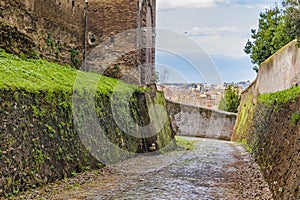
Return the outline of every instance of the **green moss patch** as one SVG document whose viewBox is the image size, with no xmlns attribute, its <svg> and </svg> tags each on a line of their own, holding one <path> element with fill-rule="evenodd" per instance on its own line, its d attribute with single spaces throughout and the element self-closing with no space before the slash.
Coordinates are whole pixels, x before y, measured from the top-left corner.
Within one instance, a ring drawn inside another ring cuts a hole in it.
<svg viewBox="0 0 300 200">
<path fill-rule="evenodd" d="M 190 150 L 194 149 L 194 142 L 189 140 L 187 140 L 181 137 L 175 136 L 177 146 L 186 150 Z"/>
<path fill-rule="evenodd" d="M 259 96 L 259 101 L 270 107 L 275 105 L 279 105 L 287 103 L 288 101 L 296 99 L 296 97 L 300 95 L 300 86 L 298 86 L 290 89 L 273 93 L 263 94 Z"/>
<path fill-rule="evenodd" d="M 297 125 L 297 124 L 300 120 L 300 113 L 298 112 L 297 112 L 293 114 L 291 118 L 291 122 L 293 125 Z"/>
<path fill-rule="evenodd" d="M 238 141 L 240 142 L 246 139 L 247 138 L 247 134 L 252 124 L 252 120 L 254 113 L 256 105 L 253 104 L 253 95 L 250 95 L 246 97 L 241 101 L 239 114 L 237 120 L 236 129 L 234 134 L 232 138 L 233 141 Z"/>
</svg>

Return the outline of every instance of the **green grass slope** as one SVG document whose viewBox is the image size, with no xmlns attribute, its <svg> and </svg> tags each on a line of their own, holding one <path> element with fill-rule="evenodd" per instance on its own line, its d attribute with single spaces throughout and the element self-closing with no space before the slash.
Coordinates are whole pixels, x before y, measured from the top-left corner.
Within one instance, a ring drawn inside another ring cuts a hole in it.
<svg viewBox="0 0 300 200">
<path fill-rule="evenodd" d="M 81 74 L 80 77 L 86 76 L 87 85 L 90 80 L 95 78 L 99 80 L 97 90 L 104 92 L 109 92 L 113 90 L 116 85 L 118 85 L 117 89 L 132 88 L 133 86 L 122 82 L 119 80 L 103 76 L 93 73 L 84 73 L 74 69 L 69 66 L 64 66 L 54 63 L 50 62 L 40 59 L 28 59 L 24 60 L 14 55 L 8 54 L 4 50 L 0 49 L 0 88 L 5 89 L 24 89 L 27 91 L 40 91 L 38 90 L 53 91 L 58 90 L 68 92 L 72 91 L 74 86 L 75 81 L 79 73 Z"/>
</svg>

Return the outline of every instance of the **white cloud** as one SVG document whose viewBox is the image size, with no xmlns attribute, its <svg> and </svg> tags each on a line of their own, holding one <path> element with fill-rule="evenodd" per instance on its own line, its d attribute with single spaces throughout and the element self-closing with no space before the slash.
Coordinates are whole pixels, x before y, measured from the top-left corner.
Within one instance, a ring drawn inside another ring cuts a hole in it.
<svg viewBox="0 0 300 200">
<path fill-rule="evenodd" d="M 250 9 L 257 9 L 257 8 L 261 9 L 265 9 L 269 8 L 273 6 L 271 3 L 271 5 L 269 4 L 257 4 L 253 3 L 255 4 L 238 4 L 233 6 L 238 7 L 242 7 Z"/>
<path fill-rule="evenodd" d="M 217 27 L 212 26 L 208 27 L 194 27 L 190 30 L 185 32 L 190 36 L 192 37 L 195 36 L 208 36 L 225 35 L 230 35 L 234 34 L 236 37 L 237 33 L 239 36 L 244 30 L 236 26 L 225 26 Z"/>
<path fill-rule="evenodd" d="M 261 8 L 263 9 L 268 8 L 272 5 L 273 6 L 274 6 L 274 2 L 270 2 L 266 3 L 265 1 L 260 0 L 255 2 L 251 1 L 231 0 L 157 0 L 157 5 L 158 9 L 166 9 L 187 8 L 208 8 L 215 7 L 219 5 L 225 5 L 237 7 L 242 7 L 250 9 Z"/>
<path fill-rule="evenodd" d="M 246 56 L 242 50 L 242 49 L 245 44 L 245 39 L 248 33 L 248 30 L 244 30 L 236 26 L 229 26 L 215 27 L 193 27 L 191 30 L 187 31 L 187 35 L 189 36 L 205 49 L 209 54 L 213 56 L 222 55 L 233 58 L 238 58 Z"/>
<path fill-rule="evenodd" d="M 205 8 L 214 7 L 219 3 L 226 3 L 231 2 L 228 0 L 157 0 L 157 7 L 160 9 L 165 9 L 184 8 Z"/>
</svg>

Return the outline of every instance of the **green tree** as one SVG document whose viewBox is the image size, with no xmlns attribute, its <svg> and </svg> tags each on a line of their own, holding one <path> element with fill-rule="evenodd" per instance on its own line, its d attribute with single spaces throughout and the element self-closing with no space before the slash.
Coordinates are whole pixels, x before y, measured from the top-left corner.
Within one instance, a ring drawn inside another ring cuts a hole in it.
<svg viewBox="0 0 300 200">
<path fill-rule="evenodd" d="M 241 96 L 240 96 L 238 88 L 231 85 L 229 85 L 225 90 L 224 96 L 221 101 L 218 108 L 220 109 L 218 110 L 222 110 L 224 111 L 237 113 L 238 112 L 238 108 L 240 103 Z"/>
<path fill-rule="evenodd" d="M 288 32 L 289 36 L 290 34 L 293 39 L 298 39 L 298 46 L 300 43 L 300 0 L 287 0 L 283 1 L 283 7 L 285 8 L 284 13 L 286 16 L 286 21 Z"/>
<path fill-rule="evenodd" d="M 258 29 L 251 29 L 251 39 L 248 40 L 244 48 L 244 52 L 250 55 L 251 61 L 254 65 L 253 69 L 258 72 L 260 64 L 273 54 L 284 46 L 293 39 L 293 38 L 288 28 L 287 29 L 286 17 L 283 11 L 277 7 L 276 8 L 266 9 L 266 11 L 261 13 L 260 14 Z"/>
</svg>

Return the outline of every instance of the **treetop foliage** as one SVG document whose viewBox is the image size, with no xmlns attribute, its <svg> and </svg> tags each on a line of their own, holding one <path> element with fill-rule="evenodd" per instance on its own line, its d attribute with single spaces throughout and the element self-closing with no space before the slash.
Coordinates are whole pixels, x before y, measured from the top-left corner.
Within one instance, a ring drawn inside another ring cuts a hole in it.
<svg viewBox="0 0 300 200">
<path fill-rule="evenodd" d="M 249 55 L 250 55 L 251 61 L 254 65 L 253 69 L 258 72 L 260 64 L 292 40 L 297 38 L 300 39 L 300 0 L 287 0 L 283 2 L 283 8 L 278 7 L 267 9 L 259 15 L 258 29 L 251 29 L 251 38 L 247 42 L 244 48 L 244 52 Z"/>
<path fill-rule="evenodd" d="M 229 85 L 225 90 L 224 96 L 221 101 L 219 105 L 219 110 L 223 110 L 224 111 L 236 113 L 238 112 L 238 108 L 240 103 L 240 99 L 241 99 L 238 88 L 231 85 Z"/>
</svg>

